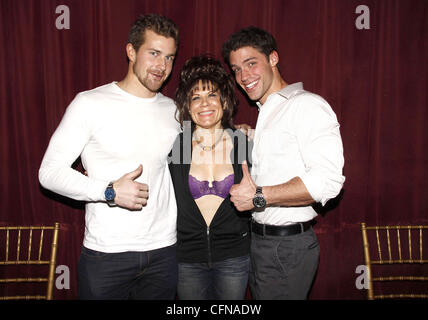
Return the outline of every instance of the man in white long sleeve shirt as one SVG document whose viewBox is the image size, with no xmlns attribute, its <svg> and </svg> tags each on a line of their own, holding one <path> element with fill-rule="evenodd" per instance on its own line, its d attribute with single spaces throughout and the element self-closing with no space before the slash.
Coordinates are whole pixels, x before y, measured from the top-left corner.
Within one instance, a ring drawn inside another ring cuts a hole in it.
<svg viewBox="0 0 428 320">
<path fill-rule="evenodd" d="M 79 93 L 68 107 L 62 120 L 51 139 L 39 171 L 39 179 L 43 187 L 73 199 L 86 201 L 85 235 L 78 267 L 79 299 L 174 299 L 177 280 L 177 266 L 175 253 L 176 231 L 176 201 L 168 168 L 167 157 L 180 128 L 174 117 L 176 108 L 172 100 L 157 92 L 171 72 L 179 40 L 178 28 L 170 19 L 157 15 L 146 15 L 139 18 L 131 28 L 126 51 L 129 62 L 128 73 L 122 81 L 112 83 L 87 91 Z M 71 168 L 72 163 L 80 156 L 87 176 Z"/>
<path fill-rule="evenodd" d="M 252 100 L 256 101 L 259 108 L 259 114 L 255 130 L 252 157 L 252 169 L 250 174 L 247 166 L 243 165 L 244 176 L 240 184 L 232 186 L 230 193 L 232 201 L 239 210 L 253 210 L 251 254 L 250 285 L 252 294 L 255 299 L 306 299 L 319 264 L 319 244 L 311 224 L 317 214 L 311 205 L 315 202 L 325 203 L 339 194 L 345 179 L 342 173 L 344 163 L 342 143 L 336 116 L 330 106 L 322 97 L 304 90 L 302 83 L 287 84 L 280 74 L 279 67 L 279 59 L 274 38 L 267 31 L 254 27 L 249 27 L 232 35 L 223 46 L 223 57 L 229 64 L 237 82 Z"/>
</svg>

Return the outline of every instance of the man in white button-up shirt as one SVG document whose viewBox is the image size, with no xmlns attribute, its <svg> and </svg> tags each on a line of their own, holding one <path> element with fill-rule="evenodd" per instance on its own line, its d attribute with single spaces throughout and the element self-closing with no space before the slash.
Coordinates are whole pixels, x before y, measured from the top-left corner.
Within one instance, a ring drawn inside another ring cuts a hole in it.
<svg viewBox="0 0 428 320">
<path fill-rule="evenodd" d="M 322 97 L 304 90 L 302 83 L 287 84 L 280 74 L 279 59 L 274 38 L 267 32 L 258 28 L 250 27 L 233 34 L 223 46 L 223 57 L 229 63 L 237 82 L 252 100 L 256 101 L 259 108 L 259 116 L 255 127 L 252 169 L 250 175 L 247 165 L 243 164 L 244 177 L 239 185 L 234 185 L 230 192 L 232 201 L 239 210 L 253 210 L 250 282 L 252 295 L 256 299 L 306 299 L 319 263 L 319 246 L 317 238 L 312 228 L 312 221 L 317 215 L 312 206 L 315 202 L 325 203 L 339 194 L 345 179 L 342 173 L 344 163 L 342 143 L 337 118 L 330 106 Z"/>
</svg>

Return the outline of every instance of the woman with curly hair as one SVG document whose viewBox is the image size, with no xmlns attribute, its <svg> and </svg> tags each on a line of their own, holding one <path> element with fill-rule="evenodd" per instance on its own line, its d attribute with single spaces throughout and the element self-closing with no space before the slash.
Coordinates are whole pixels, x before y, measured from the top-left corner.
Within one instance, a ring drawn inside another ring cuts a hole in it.
<svg viewBox="0 0 428 320">
<path fill-rule="evenodd" d="M 249 222 L 250 214 L 246 212 L 238 212 L 230 200 L 229 190 L 233 184 L 239 184 L 242 178 L 241 162 L 246 161 L 250 164 L 248 157 L 251 152 L 247 138 L 243 133 L 233 127 L 233 119 L 237 105 L 234 81 L 225 70 L 219 61 L 208 56 L 197 56 L 188 60 L 181 71 L 179 84 L 175 97 L 177 108 L 177 118 L 183 130 L 177 139 L 172 152 L 180 156 L 173 157 L 170 167 L 177 203 L 178 214 L 177 219 L 177 257 L 179 264 L 178 298 L 183 300 L 224 299 L 245 299 L 249 267 Z"/>
</svg>

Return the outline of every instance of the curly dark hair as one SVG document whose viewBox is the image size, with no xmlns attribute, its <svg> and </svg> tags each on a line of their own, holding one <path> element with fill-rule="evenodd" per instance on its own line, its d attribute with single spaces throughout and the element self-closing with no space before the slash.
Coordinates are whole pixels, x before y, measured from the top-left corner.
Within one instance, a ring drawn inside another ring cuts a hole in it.
<svg viewBox="0 0 428 320">
<path fill-rule="evenodd" d="M 201 80 L 203 87 L 208 87 L 212 86 L 214 91 L 218 91 L 220 95 L 220 101 L 223 108 L 223 116 L 221 121 L 223 128 L 234 128 L 233 121 L 237 108 L 238 102 L 235 93 L 235 81 L 224 68 L 220 61 L 207 55 L 202 55 L 193 57 L 186 61 L 181 71 L 179 81 L 178 87 L 175 94 L 175 103 L 177 107 L 176 118 L 183 129 L 183 121 L 192 121 L 190 110 L 190 102 L 193 91 Z M 192 123 L 192 130 L 196 126 Z"/>
<path fill-rule="evenodd" d="M 231 35 L 227 41 L 223 44 L 222 49 L 222 55 L 224 60 L 229 64 L 230 53 L 243 47 L 249 46 L 254 48 L 265 55 L 269 61 L 269 56 L 274 50 L 277 51 L 277 45 L 275 40 L 273 36 L 268 32 L 264 30 L 253 26 L 249 27 L 241 30 Z"/>
<path fill-rule="evenodd" d="M 137 51 L 144 42 L 145 30 L 151 30 L 156 33 L 165 37 L 174 39 L 177 50 L 179 45 L 179 30 L 176 24 L 171 20 L 163 16 L 156 14 L 149 14 L 145 15 L 141 15 L 134 23 L 131 28 L 129 32 L 128 39 L 128 43 L 131 43 L 136 51 Z"/>
</svg>

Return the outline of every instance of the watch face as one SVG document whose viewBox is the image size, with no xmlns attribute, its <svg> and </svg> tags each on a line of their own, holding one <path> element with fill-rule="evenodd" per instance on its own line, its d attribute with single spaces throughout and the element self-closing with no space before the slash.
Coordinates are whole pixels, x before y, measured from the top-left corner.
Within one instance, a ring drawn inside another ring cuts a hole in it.
<svg viewBox="0 0 428 320">
<path fill-rule="evenodd" d="M 108 201 L 112 201 L 115 197 L 115 192 L 113 188 L 107 188 L 105 192 L 105 199 Z"/>
<path fill-rule="evenodd" d="M 255 198 L 254 196 L 253 203 L 256 208 L 260 208 L 265 207 L 266 203 L 266 201 L 263 196 L 256 196 Z"/>
</svg>

